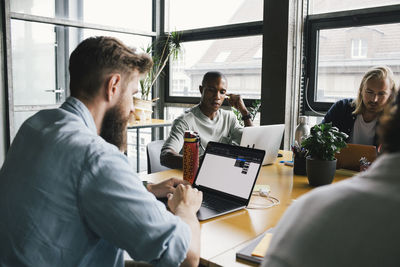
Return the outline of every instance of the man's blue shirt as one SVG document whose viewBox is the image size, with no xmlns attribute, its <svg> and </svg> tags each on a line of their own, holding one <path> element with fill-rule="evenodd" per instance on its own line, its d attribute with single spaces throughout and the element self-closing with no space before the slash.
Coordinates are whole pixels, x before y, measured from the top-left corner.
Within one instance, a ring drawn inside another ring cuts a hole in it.
<svg viewBox="0 0 400 267">
<path fill-rule="evenodd" d="M 0 266 L 123 266 L 122 249 L 126 250 L 132 258 L 161 266 L 177 266 L 184 260 L 189 246 L 191 235 L 189 226 L 171 213 L 146 190 L 130 166 L 126 157 L 115 146 L 108 143 L 98 136 L 93 117 L 84 104 L 77 99 L 71 97 L 58 109 L 40 111 L 23 124 L 15 138 L 0 172 Z"/>
</svg>

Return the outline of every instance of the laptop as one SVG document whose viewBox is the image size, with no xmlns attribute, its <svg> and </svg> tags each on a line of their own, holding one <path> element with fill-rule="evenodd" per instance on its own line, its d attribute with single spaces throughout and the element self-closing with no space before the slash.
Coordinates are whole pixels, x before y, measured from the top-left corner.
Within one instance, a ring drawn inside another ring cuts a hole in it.
<svg viewBox="0 0 400 267">
<path fill-rule="evenodd" d="M 203 192 L 203 202 L 197 214 L 198 219 L 202 221 L 245 208 L 248 204 L 261 167 L 261 164 L 265 154 L 263 150 L 254 149 L 213 142 L 208 142 L 205 153 L 192 186 Z"/>
<path fill-rule="evenodd" d="M 266 165 L 274 163 L 278 155 L 278 153 L 283 136 L 284 128 L 284 124 L 278 124 L 274 125 L 268 125 L 249 127 L 244 127 L 241 141 L 240 146 L 254 148 L 258 149 L 265 150 L 265 156 L 262 165 Z"/>
<path fill-rule="evenodd" d="M 347 147 L 342 148 L 339 153 L 334 154 L 337 159 L 337 169 L 347 169 L 356 171 L 360 171 L 360 163 L 359 161 L 361 157 L 366 157 L 368 161 L 372 163 L 377 157 L 377 151 L 375 146 L 369 145 L 351 144 L 347 144 Z"/>
</svg>

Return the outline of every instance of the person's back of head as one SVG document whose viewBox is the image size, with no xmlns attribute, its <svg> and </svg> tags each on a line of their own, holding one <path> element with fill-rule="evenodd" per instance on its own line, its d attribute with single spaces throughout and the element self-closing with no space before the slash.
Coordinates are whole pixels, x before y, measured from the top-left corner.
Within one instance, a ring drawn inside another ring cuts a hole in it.
<svg viewBox="0 0 400 267">
<path fill-rule="evenodd" d="M 69 61 L 70 83 L 70 90 L 71 96 L 81 98 L 90 99 L 98 93 L 97 91 L 103 84 L 108 75 L 112 73 L 120 73 L 123 79 L 124 77 L 127 82 L 131 73 L 136 69 L 141 73 L 145 73 L 152 67 L 152 59 L 145 53 L 138 54 L 134 48 L 129 48 L 116 38 L 100 36 L 101 37 L 91 37 L 82 41 L 72 53 Z"/>
<path fill-rule="evenodd" d="M 382 144 L 382 148 L 384 152 L 391 153 L 400 152 L 400 139 L 398 136 L 400 132 L 400 94 L 397 94 L 396 100 L 395 100 L 394 104 L 386 109 L 383 116 L 381 117 L 380 122 L 378 129 L 378 133 L 380 140 Z"/>
</svg>

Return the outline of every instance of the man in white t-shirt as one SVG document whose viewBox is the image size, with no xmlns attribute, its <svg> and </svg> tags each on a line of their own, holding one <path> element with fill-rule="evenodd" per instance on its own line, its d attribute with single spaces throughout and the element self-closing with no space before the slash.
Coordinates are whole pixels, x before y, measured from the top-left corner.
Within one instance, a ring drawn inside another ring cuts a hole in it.
<svg viewBox="0 0 400 267">
<path fill-rule="evenodd" d="M 325 123 L 332 122 L 333 126 L 338 127 L 340 131 L 344 132 L 349 135 L 348 143 L 371 145 L 377 145 L 376 128 L 378 119 L 386 105 L 392 101 L 396 92 L 396 88 L 392 71 L 387 67 L 382 66 L 372 68 L 364 75 L 359 88 L 357 99 L 344 99 L 337 102 L 329 109 L 322 122 Z"/>
<path fill-rule="evenodd" d="M 203 148 L 207 146 L 208 142 L 211 141 L 234 144 L 240 144 L 242 133 L 242 127 L 237 120 L 233 112 L 221 109 L 220 108 L 225 98 L 228 98 L 229 104 L 240 112 L 245 126 L 252 126 L 251 116 L 239 94 L 227 94 L 227 81 L 224 75 L 219 72 L 207 72 L 203 78 L 202 84 L 199 88 L 201 95 L 200 103 L 187 111 L 174 121 L 170 134 L 162 149 L 160 158 L 161 164 L 170 168 L 182 168 L 182 149 L 184 141 L 184 131 L 195 131 L 199 134 L 201 143 L 200 152 L 201 156 L 204 152 Z"/>
</svg>

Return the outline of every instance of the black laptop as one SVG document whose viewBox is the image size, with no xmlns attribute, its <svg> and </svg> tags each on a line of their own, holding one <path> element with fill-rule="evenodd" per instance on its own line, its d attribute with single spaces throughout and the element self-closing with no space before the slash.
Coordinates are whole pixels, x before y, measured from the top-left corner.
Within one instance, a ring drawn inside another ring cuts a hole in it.
<svg viewBox="0 0 400 267">
<path fill-rule="evenodd" d="M 209 142 L 202 161 L 193 184 L 194 187 L 203 192 L 203 202 L 201 207 L 197 214 L 197 216 L 200 221 L 208 219 L 245 208 L 248 204 L 265 155 L 265 151 L 256 149 L 248 148 L 213 142 Z"/>
</svg>

